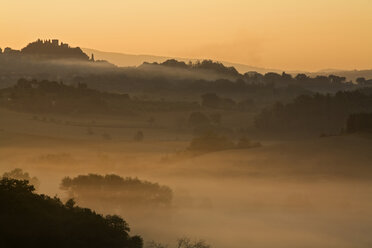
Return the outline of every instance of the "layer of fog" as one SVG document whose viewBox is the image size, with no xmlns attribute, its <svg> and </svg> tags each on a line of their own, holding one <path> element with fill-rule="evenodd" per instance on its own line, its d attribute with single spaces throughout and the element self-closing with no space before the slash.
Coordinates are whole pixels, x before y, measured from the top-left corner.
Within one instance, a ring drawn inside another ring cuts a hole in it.
<svg viewBox="0 0 372 248">
<path fill-rule="evenodd" d="M 298 173 L 289 173 L 288 176 L 278 170 L 278 175 L 266 175 L 263 169 L 260 174 L 258 170 L 247 165 L 239 169 L 246 175 L 237 176 L 229 173 L 231 166 L 238 166 L 239 161 L 247 161 L 242 157 L 228 157 L 227 162 L 212 154 L 188 161 L 182 161 L 177 164 L 159 164 L 158 155 L 146 152 L 130 151 L 128 147 L 121 147 L 126 152 L 119 151 L 119 147 L 110 147 L 111 153 L 105 148 L 89 147 L 92 149 L 73 147 L 69 143 L 69 148 L 58 147 L 40 148 L 39 149 L 10 147 L 1 149 L 1 173 L 21 166 L 33 176 L 38 177 L 41 182 L 40 192 L 52 195 L 56 194 L 66 199 L 64 194 L 59 188 L 59 184 L 64 176 L 75 176 L 80 174 L 95 173 L 103 174 L 114 173 L 123 176 L 137 177 L 166 185 L 173 189 L 175 195 L 170 209 L 151 209 L 141 208 L 123 211 L 119 208 L 105 209 L 103 213 L 118 213 L 129 222 L 133 233 L 142 234 L 147 241 L 152 240 L 167 243 L 173 242 L 176 237 L 186 236 L 205 239 L 215 247 L 351 247 L 356 244 L 360 247 L 368 247 L 372 241 L 369 235 L 372 217 L 370 210 L 372 203 L 369 197 L 372 191 L 372 184 L 368 181 L 329 177 L 325 174 L 314 179 L 306 180 L 306 175 L 301 175 L 297 178 Z M 273 163 L 285 171 L 286 166 L 269 159 L 267 162 Z M 249 152 L 250 159 L 255 160 L 256 152 Z M 297 166 L 302 167 L 303 160 L 296 160 Z M 189 170 L 184 166 L 190 166 Z M 88 204 L 84 207 L 92 207 Z"/>
<path fill-rule="evenodd" d="M 135 142 L 130 139 L 137 129 L 138 123 L 129 123 L 123 128 L 95 128 L 96 135 L 87 135 L 85 127 L 60 125 L 33 120 L 31 115 L 2 111 L 0 122 L 0 175 L 16 168 L 21 168 L 40 181 L 39 192 L 67 200 L 66 192 L 60 189 L 62 178 L 93 173 L 103 175 L 112 173 L 124 177 L 135 177 L 168 186 L 173 190 L 173 201 L 169 208 L 149 208 L 145 206 L 123 211 L 121 207 L 101 209 L 102 213 L 117 213 L 127 220 L 134 234 L 141 234 L 146 241 L 154 240 L 165 243 L 172 243 L 177 237 L 186 236 L 204 239 L 214 247 L 220 248 L 227 247 L 370 247 L 372 241 L 370 230 L 372 226 L 371 199 L 372 187 L 370 162 L 372 158 L 370 139 L 353 135 L 300 141 L 264 141 L 262 148 L 217 152 L 166 163 L 163 158 L 187 147 L 191 137 L 176 131 L 156 128 L 144 130 L 144 142 Z M 105 140 L 99 135 L 108 131 L 114 139 Z M 85 207 L 95 207 L 86 202 Z M 121 120 L 110 120 L 117 123 Z"/>
<path fill-rule="evenodd" d="M 149 64 L 136 67 L 118 67 L 106 61 L 95 61 L 97 62 L 62 59 L 54 60 L 41 60 L 24 57 L 18 57 L 0 56 L 0 88 L 7 87 L 16 83 L 18 79 L 22 77 L 31 79 L 52 80 L 62 81 L 69 84 L 75 83 L 87 76 L 98 75 L 114 77 L 131 78 L 150 79 L 165 78 L 169 80 L 205 80 L 212 81 L 218 79 L 223 79 L 236 80 L 233 77 L 208 70 L 192 70 L 172 68 L 159 65 L 155 66 Z M 107 83 L 104 79 L 102 83 Z"/>
</svg>

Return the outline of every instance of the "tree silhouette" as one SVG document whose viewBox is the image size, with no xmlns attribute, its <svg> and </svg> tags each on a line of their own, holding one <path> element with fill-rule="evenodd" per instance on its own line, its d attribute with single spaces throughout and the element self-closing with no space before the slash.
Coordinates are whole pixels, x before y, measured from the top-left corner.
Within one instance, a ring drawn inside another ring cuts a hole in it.
<svg viewBox="0 0 372 248">
<path fill-rule="evenodd" d="M 118 216 L 108 216 L 104 217 L 96 213 L 89 209 L 77 207 L 71 199 L 65 205 L 57 198 L 51 198 L 45 195 L 39 195 L 34 193 L 34 187 L 25 180 L 19 180 L 8 178 L 1 178 L 0 183 L 0 247 L 47 247 L 70 248 L 92 247 L 101 248 L 111 247 L 114 248 L 141 248 L 143 245 L 142 239 L 138 236 L 129 236 L 129 228 L 126 222 Z"/>
<path fill-rule="evenodd" d="M 128 211 L 133 207 L 137 209 L 140 208 L 170 207 L 172 201 L 173 195 L 172 191 L 169 187 L 146 181 L 139 180 L 138 178 L 123 178 L 115 174 L 105 175 L 90 174 L 88 175 L 80 175 L 74 178 L 66 177 L 62 180 L 60 188 L 66 192 L 69 198 L 73 198 L 80 204 L 82 204 L 95 207 L 97 209 L 104 209 L 104 205 L 106 208 L 120 206 Z"/>
<path fill-rule="evenodd" d="M 40 185 L 40 181 L 35 177 L 31 177 L 28 172 L 23 172 L 23 170 L 19 168 L 17 168 L 9 172 L 5 172 L 2 177 L 5 178 L 10 178 L 20 180 L 25 180 L 29 182 L 36 190 L 38 190 Z"/>
</svg>

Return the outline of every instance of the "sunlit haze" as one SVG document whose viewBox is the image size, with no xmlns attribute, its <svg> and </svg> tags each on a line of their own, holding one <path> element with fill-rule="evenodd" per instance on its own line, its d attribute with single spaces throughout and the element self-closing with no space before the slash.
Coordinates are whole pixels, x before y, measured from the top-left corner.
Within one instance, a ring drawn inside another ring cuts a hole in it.
<svg viewBox="0 0 372 248">
<path fill-rule="evenodd" d="M 40 38 L 44 39 L 57 38 L 74 46 L 132 54 L 145 54 L 191 58 L 208 58 L 220 61 L 236 62 L 261 67 L 288 70 L 303 70 L 312 71 L 331 68 L 340 69 L 365 69 L 372 68 L 372 1 L 366 0 L 296 0 L 189 0 L 185 1 L 163 0 L 128 0 L 124 1 L 112 0 L 51 1 L 39 0 L 30 1 L 10 0 L 2 0 L 0 12 L 1 48 L 10 47 L 17 49 L 24 47 L 29 42 Z"/>
<path fill-rule="evenodd" d="M 372 0 L 65 0 L 0 0 L 0 248 L 36 247 L 83 248 L 372 248 L 372 242 Z"/>
</svg>

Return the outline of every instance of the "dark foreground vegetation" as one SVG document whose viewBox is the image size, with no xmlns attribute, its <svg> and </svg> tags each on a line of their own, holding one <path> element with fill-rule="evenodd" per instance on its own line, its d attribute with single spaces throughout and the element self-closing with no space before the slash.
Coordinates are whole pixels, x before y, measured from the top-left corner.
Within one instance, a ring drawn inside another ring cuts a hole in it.
<svg viewBox="0 0 372 248">
<path fill-rule="evenodd" d="M 39 179 L 36 177 L 31 177 L 29 173 L 28 172 L 24 172 L 23 170 L 19 168 L 16 168 L 8 172 L 6 172 L 1 176 L 4 178 L 10 178 L 18 180 L 27 180 L 31 186 L 32 185 L 37 191 L 39 189 L 40 183 Z"/>
<path fill-rule="evenodd" d="M 109 216 L 104 217 L 87 208 L 82 208 L 75 206 L 73 200 L 69 200 L 64 204 L 56 197 L 52 198 L 45 195 L 34 194 L 34 187 L 25 181 L 7 178 L 0 179 L 0 247 L 43 247 L 80 248 L 84 247 L 95 248 L 120 248 L 141 248 L 143 244 L 142 238 L 138 236 L 130 236 L 128 224 L 124 220 L 117 216 Z"/>
</svg>

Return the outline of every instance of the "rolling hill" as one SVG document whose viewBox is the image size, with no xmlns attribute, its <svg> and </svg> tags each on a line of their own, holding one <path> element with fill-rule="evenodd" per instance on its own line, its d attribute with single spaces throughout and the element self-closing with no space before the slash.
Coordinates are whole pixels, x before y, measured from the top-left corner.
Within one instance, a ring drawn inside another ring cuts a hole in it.
<svg viewBox="0 0 372 248">
<path fill-rule="evenodd" d="M 186 58 L 172 57 L 163 56 L 147 55 L 140 55 L 128 54 L 112 52 L 106 52 L 88 48 L 81 48 L 87 55 L 94 54 L 95 58 L 99 60 L 106 60 L 112 63 L 122 67 L 134 66 L 138 66 L 145 62 L 150 62 L 148 63 L 156 62 L 160 63 L 170 59 L 175 59 L 179 61 L 189 62 L 190 61 L 195 62 L 199 59 Z M 243 64 L 227 62 L 225 61 L 219 61 L 228 67 L 232 66 L 236 68 L 240 73 L 244 73 L 250 71 L 255 71 L 260 73 L 275 72 L 281 73 L 281 70 L 264 68 L 256 67 Z"/>
</svg>

